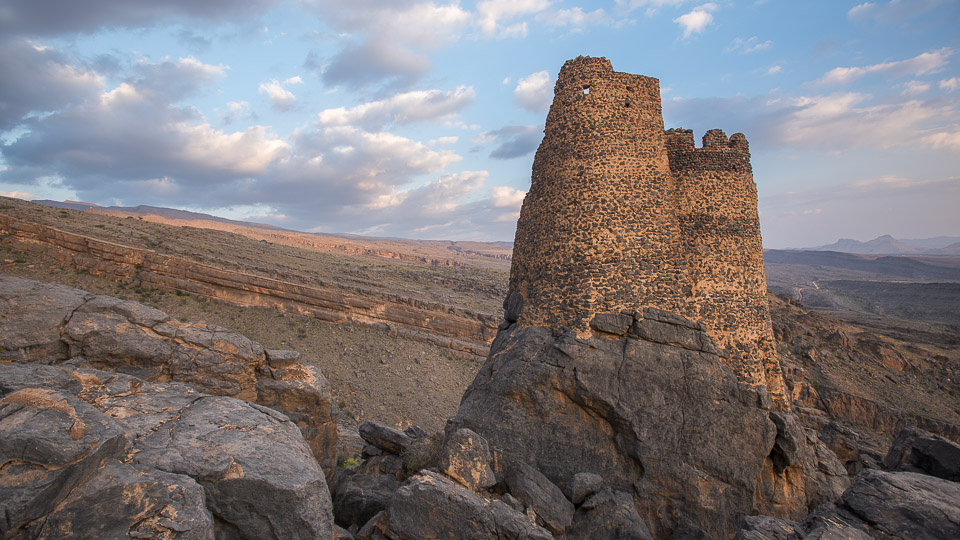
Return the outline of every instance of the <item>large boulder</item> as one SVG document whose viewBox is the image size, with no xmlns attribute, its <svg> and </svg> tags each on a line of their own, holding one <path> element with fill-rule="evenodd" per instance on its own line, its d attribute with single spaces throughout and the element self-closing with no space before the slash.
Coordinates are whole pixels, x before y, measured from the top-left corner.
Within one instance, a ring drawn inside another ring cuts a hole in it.
<svg viewBox="0 0 960 540">
<path fill-rule="evenodd" d="M 390 500 L 401 484 L 394 476 L 381 474 L 365 474 L 349 473 L 345 471 L 339 475 L 336 490 L 333 497 L 334 503 L 334 512 L 336 523 L 341 526 L 347 528 L 354 526 L 361 528 L 373 517 L 380 512 L 385 510 Z"/>
<path fill-rule="evenodd" d="M 330 480 L 336 468 L 336 426 L 328 383 L 318 366 L 301 363 L 295 351 L 265 351 L 261 345 L 240 334 L 213 325 L 180 322 L 161 311 L 132 301 L 91 294 L 68 287 L 0 275 L 0 360 L 51 364 L 63 362 L 81 363 L 94 368 L 132 375 L 146 381 L 172 381 L 185 383 L 206 394 L 231 397 L 263 404 L 287 414 L 302 431 L 314 455 Z"/>
<path fill-rule="evenodd" d="M 960 483 L 960 445 L 944 438 L 916 428 L 910 427 L 902 430 L 894 441 L 883 462 L 886 469 L 918 472 Z"/>
<path fill-rule="evenodd" d="M 3 517 L 2 528 L 4 538 L 65 537 L 262 538 L 305 538 L 328 537 L 332 534 L 332 508 L 324 477 L 296 425 L 279 412 L 232 398 L 203 394 L 186 385 L 175 383 L 149 383 L 132 376 L 96 370 L 68 363 L 57 366 L 0 362 L 0 503 Z"/>
<path fill-rule="evenodd" d="M 931 540 L 949 538 L 960 538 L 960 484 L 931 476 L 909 472 L 888 472 L 866 469 L 857 476 L 838 504 L 826 504 L 812 514 L 804 523 L 807 533 L 806 538 L 859 538 Z"/>
<path fill-rule="evenodd" d="M 490 466 L 491 456 L 487 442 L 480 436 L 468 429 L 461 429 L 454 432 L 444 441 L 440 455 L 439 464 L 440 471 L 454 479 L 469 489 L 476 491 L 492 487 L 498 482 L 495 474 Z"/>
<path fill-rule="evenodd" d="M 387 509 L 380 517 L 373 519 L 370 529 L 376 529 L 382 537 L 406 540 L 460 538 L 502 540 L 546 540 L 553 537 L 548 531 L 531 523 L 528 517 L 500 501 L 482 496 L 465 488 L 446 476 L 430 471 L 422 471 L 409 479 L 399 488 L 391 500 Z M 377 538 L 375 530 L 361 531 L 364 537 Z"/>
<path fill-rule="evenodd" d="M 458 414 L 448 423 L 447 434 L 466 427 L 488 440 L 500 475 L 506 463 L 525 462 L 563 489 L 577 473 L 595 473 L 615 492 L 635 494 L 634 501 L 655 538 L 666 538 L 685 527 L 716 538 L 731 537 L 739 530 L 742 517 L 782 493 L 790 493 L 791 515 L 805 516 L 809 505 L 831 498 L 812 490 L 804 475 L 824 475 L 805 435 L 791 415 L 773 415 L 765 388 L 741 384 L 719 355 L 716 345 L 699 324 L 670 313 L 649 310 L 597 315 L 592 336 L 540 327 L 502 326 L 487 360 L 462 399 Z M 837 497 L 843 488 L 823 481 L 824 488 Z"/>
</svg>

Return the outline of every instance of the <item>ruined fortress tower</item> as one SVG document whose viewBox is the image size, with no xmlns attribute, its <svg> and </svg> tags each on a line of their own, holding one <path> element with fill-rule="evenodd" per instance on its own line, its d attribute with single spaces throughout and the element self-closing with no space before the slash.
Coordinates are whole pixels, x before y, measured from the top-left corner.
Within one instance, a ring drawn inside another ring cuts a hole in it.
<svg viewBox="0 0 960 540">
<path fill-rule="evenodd" d="M 516 234 L 506 317 L 522 326 L 568 327 L 587 333 L 594 314 L 654 307 L 681 314 L 703 324 L 724 351 L 723 356 L 742 382 L 766 387 L 778 408 L 788 408 L 768 310 L 756 194 L 747 139 L 738 133 L 729 138 L 719 129 L 705 133 L 702 148 L 695 148 L 692 130 L 664 130 L 658 79 L 614 71 L 606 58 L 579 57 L 565 63 L 558 78 L 542 141 L 534 160 L 531 186 L 523 204 Z"/>
</svg>

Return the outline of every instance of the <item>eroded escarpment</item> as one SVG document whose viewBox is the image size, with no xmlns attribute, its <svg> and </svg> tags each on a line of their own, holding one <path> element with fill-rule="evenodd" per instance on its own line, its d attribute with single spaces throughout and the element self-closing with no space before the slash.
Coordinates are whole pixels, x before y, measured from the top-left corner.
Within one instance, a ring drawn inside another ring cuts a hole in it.
<svg viewBox="0 0 960 540">
<path fill-rule="evenodd" d="M 213 266 L 147 249 L 132 247 L 60 230 L 49 226 L 0 215 L 0 234 L 6 235 L 5 243 L 15 248 L 41 252 L 59 262 L 118 281 L 136 282 L 145 287 L 209 298 L 241 306 L 259 306 L 313 317 L 326 321 L 387 328 L 396 335 L 427 341 L 455 350 L 483 356 L 495 335 L 497 319 L 493 316 L 435 302 L 365 288 L 315 280 L 308 285 Z"/>
</svg>

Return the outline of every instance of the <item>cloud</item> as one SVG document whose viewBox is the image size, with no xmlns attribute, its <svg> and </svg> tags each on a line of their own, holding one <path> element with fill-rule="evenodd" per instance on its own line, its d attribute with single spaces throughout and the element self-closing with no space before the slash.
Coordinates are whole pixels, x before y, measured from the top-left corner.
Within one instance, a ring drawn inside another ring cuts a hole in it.
<svg viewBox="0 0 960 540">
<path fill-rule="evenodd" d="M 307 64 L 319 67 L 322 80 L 329 86 L 344 85 L 353 89 L 385 84 L 394 89 L 408 88 L 429 71 L 432 64 L 428 55 L 442 46 L 459 39 L 461 32 L 470 23 L 470 14 L 454 3 L 444 5 L 410 0 L 364 0 L 361 9 L 354 3 L 331 0 L 301 0 L 301 5 L 318 14 L 328 25 L 350 37 L 340 51 L 325 60 L 310 57 Z"/>
<path fill-rule="evenodd" d="M 678 6 L 684 3 L 690 2 L 692 0 L 615 0 L 615 4 L 620 12 L 628 13 L 642 7 L 646 7 L 649 14 L 664 6 Z"/>
<path fill-rule="evenodd" d="M 868 74 L 881 73 L 886 73 L 894 77 L 911 76 L 918 76 L 941 71 L 947 64 L 947 60 L 954 52 L 952 48 L 945 47 L 940 49 L 923 53 L 915 57 L 905 60 L 875 64 L 861 67 L 838 67 L 832 69 L 815 82 L 820 85 L 847 84 Z"/>
<path fill-rule="evenodd" d="M 373 85 L 387 83 L 396 88 L 406 88 L 412 85 L 421 77 L 428 73 L 431 67 L 431 62 L 427 56 L 396 44 L 376 40 L 347 45 L 322 69 L 321 78 L 326 85 L 331 86 L 344 85 L 352 89 L 358 89 Z"/>
<path fill-rule="evenodd" d="M 381 127 L 387 123 L 406 124 L 419 121 L 448 119 L 459 113 L 473 102 L 476 93 L 472 87 L 460 86 L 453 90 L 447 91 L 436 90 L 416 91 L 397 94 L 387 99 L 364 103 L 348 109 L 343 107 L 324 110 L 318 114 L 318 122 L 322 125 L 361 125 L 369 127 Z"/>
<path fill-rule="evenodd" d="M 860 148 L 883 149 L 897 147 L 917 147 L 956 151 L 956 126 L 960 119 L 960 102 L 937 97 L 925 100 L 906 98 L 893 99 L 896 95 L 879 100 L 867 94 L 852 92 L 793 97 L 772 92 L 752 98 L 677 99 L 664 102 L 664 116 L 679 125 L 725 126 L 748 134 L 753 148 L 807 150 L 837 152 Z"/>
<path fill-rule="evenodd" d="M 735 38 L 725 50 L 728 52 L 732 52 L 736 51 L 740 54 L 750 54 L 759 51 L 768 49 L 773 45 L 772 41 L 768 40 L 761 42 L 758 37 L 753 36 L 749 38 Z"/>
<path fill-rule="evenodd" d="M 228 125 L 232 124 L 237 117 L 242 113 L 249 112 L 250 108 L 249 103 L 245 101 L 231 101 L 226 104 L 227 108 L 227 112 L 222 121 L 224 124 Z"/>
<path fill-rule="evenodd" d="M 101 77 L 93 71 L 70 64 L 61 52 L 53 48 L 40 46 L 25 40 L 13 40 L 0 43 L 0 70 L 4 80 L 0 87 L 0 131 L 11 129 L 21 122 L 28 113 L 48 113 L 95 96 L 102 91 L 104 83 Z"/>
<path fill-rule="evenodd" d="M 533 73 L 525 77 L 519 79 L 514 90 L 514 99 L 520 106 L 534 112 L 542 112 L 548 109 L 551 101 L 552 87 L 552 79 L 547 70 Z"/>
<path fill-rule="evenodd" d="M 695 8 L 691 11 L 672 20 L 683 28 L 683 39 L 687 39 L 696 33 L 702 33 L 713 21 L 713 15 L 710 13 L 717 9 L 717 5 L 713 3 L 706 3 Z"/>
<path fill-rule="evenodd" d="M 179 107 L 173 104 L 212 83 L 225 68 L 204 64 L 191 58 L 150 63 L 142 63 L 134 68 L 132 76 L 112 89 L 103 91 L 82 101 L 24 121 L 25 132 L 16 139 L 0 148 L 4 160 L 8 166 L 0 175 L 5 180 L 33 183 L 44 177 L 62 177 L 74 190 L 98 189 L 110 182 L 140 182 L 167 177 L 173 179 L 215 184 L 262 173 L 273 163 L 286 155 L 288 146 L 265 126 L 252 126 L 242 131 L 226 132 L 213 128 L 192 107 Z"/>
<path fill-rule="evenodd" d="M 945 132 L 933 133 L 923 138 L 923 141 L 929 144 L 934 148 L 943 148 L 951 150 L 960 154 L 960 131 L 949 132 Z"/>
<path fill-rule="evenodd" d="M 6 191 L 0 190 L 0 196 L 4 197 L 21 199 L 24 200 L 33 200 L 37 198 L 36 196 L 31 193 L 22 191 Z"/>
<path fill-rule="evenodd" d="M 864 2 L 855 6 L 848 11 L 848 17 L 854 20 L 862 20 L 871 19 L 881 23 L 895 23 L 919 16 L 937 7 L 943 3 L 941 0 L 889 0 L 885 2 Z"/>
<path fill-rule="evenodd" d="M 507 186 L 496 186 L 491 189 L 491 200 L 494 207 L 501 208 L 508 208 L 519 209 L 527 192 Z"/>
<path fill-rule="evenodd" d="M 476 3 L 476 21 L 483 34 L 489 37 L 498 35 L 502 37 L 517 35 L 526 35 L 526 23 L 521 23 L 510 25 L 508 24 L 518 17 L 525 15 L 539 12 L 549 7 L 550 3 L 548 0 L 484 0 Z"/>
<path fill-rule="evenodd" d="M 57 2 L 55 6 L 48 2 L 33 0 L 5 0 L 0 12 L 0 35 L 12 36 L 16 35 L 47 36 L 69 33 L 91 33 L 103 28 L 118 27 L 132 28 L 148 26 L 162 19 L 185 18 L 217 22 L 245 20 L 265 12 L 277 4 L 280 0 L 207 0 L 200 2 L 193 0 L 168 0 L 160 2 L 137 2 L 126 0 L 96 0 Z"/>
<path fill-rule="evenodd" d="M 282 111 L 288 111 L 293 107 L 296 101 L 296 96 L 290 91 L 283 87 L 281 83 L 276 80 L 272 80 L 260 84 L 258 90 L 259 93 L 267 96 L 271 103 L 274 109 Z"/>
<path fill-rule="evenodd" d="M 901 94 L 904 95 L 918 95 L 927 92 L 931 88 L 930 84 L 921 82 L 921 81 L 912 80 L 904 84 L 904 89 Z"/>
<path fill-rule="evenodd" d="M 532 125 L 509 125 L 497 130 L 482 133 L 472 141 L 482 145 L 494 143 L 498 145 L 488 156 L 494 159 L 510 159 L 525 156 L 536 150 L 542 138 L 542 129 Z"/>
<path fill-rule="evenodd" d="M 536 16 L 536 20 L 555 27 L 572 27 L 579 29 L 585 26 L 596 24 L 601 24 L 609 20 L 607 13 L 601 7 L 591 12 L 586 12 L 580 7 L 575 7 L 570 9 L 561 9 L 542 11 Z"/>
<path fill-rule="evenodd" d="M 781 73 L 783 70 L 782 66 L 778 65 L 773 65 L 775 66 L 771 66 L 766 72 L 766 75 L 773 75 L 779 73 Z"/>
<path fill-rule="evenodd" d="M 938 84 L 939 88 L 943 89 L 949 92 L 952 92 L 960 88 L 960 77 L 951 77 L 953 78 L 941 80 Z"/>
</svg>

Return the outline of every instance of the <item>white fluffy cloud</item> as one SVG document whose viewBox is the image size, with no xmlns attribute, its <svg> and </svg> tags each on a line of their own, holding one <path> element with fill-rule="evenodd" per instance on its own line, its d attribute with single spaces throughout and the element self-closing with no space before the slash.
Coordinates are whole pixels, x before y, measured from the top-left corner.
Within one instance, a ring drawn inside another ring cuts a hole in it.
<svg viewBox="0 0 960 540">
<path fill-rule="evenodd" d="M 960 77 L 951 77 L 953 78 L 941 80 L 938 84 L 939 88 L 946 90 L 950 92 L 960 89 Z"/>
<path fill-rule="evenodd" d="M 488 36 L 525 35 L 526 31 L 525 23 L 513 23 L 515 19 L 522 16 L 537 13 L 549 7 L 549 0 L 484 0 L 476 3 L 476 13 L 477 23 L 483 33 Z"/>
<path fill-rule="evenodd" d="M 318 122 L 322 125 L 360 125 L 372 127 L 380 127 L 388 123 L 405 124 L 418 121 L 447 119 L 456 115 L 473 102 L 476 93 L 472 87 L 462 86 L 450 91 L 431 90 L 400 93 L 387 99 L 364 103 L 348 109 L 344 107 L 324 110 L 318 114 Z"/>
<path fill-rule="evenodd" d="M 491 189 L 491 199 L 494 206 L 498 208 L 512 208 L 519 209 L 527 192 L 507 186 L 496 186 Z"/>
<path fill-rule="evenodd" d="M 865 66 L 843 67 L 833 68 L 816 82 L 822 85 L 844 84 L 849 83 L 869 74 L 884 73 L 895 77 L 910 76 L 918 76 L 941 71 L 947 64 L 948 58 L 954 53 L 953 49 L 945 47 L 938 50 L 926 52 L 915 57 L 899 61 L 887 62 Z"/>
<path fill-rule="evenodd" d="M 751 146 L 768 149 L 775 148 L 837 152 L 864 148 L 881 149 L 910 146 L 955 151 L 956 124 L 960 122 L 960 104 L 955 100 L 902 98 L 895 101 L 892 96 L 880 101 L 867 94 L 851 92 L 794 97 L 780 95 L 776 92 L 750 99 L 741 97 L 698 100 L 672 100 L 664 103 L 664 115 L 689 126 L 694 121 L 709 126 L 728 126 L 751 135 Z"/>
<path fill-rule="evenodd" d="M 519 105 L 534 112 L 542 112 L 548 108 L 550 104 L 552 96 L 552 78 L 548 72 L 545 70 L 533 73 L 525 77 L 519 79 L 514 90 L 514 98 Z"/>
<path fill-rule="evenodd" d="M 277 80 L 272 80 L 260 84 L 258 88 L 258 93 L 266 95 L 275 109 L 284 111 L 289 110 L 293 107 L 296 101 L 296 96 Z"/>
<path fill-rule="evenodd" d="M 683 28 L 683 33 L 682 37 L 686 39 L 697 33 L 702 33 L 713 21 L 713 17 L 712 12 L 716 11 L 717 5 L 713 3 L 705 3 L 695 8 L 689 12 L 672 20 Z"/>
</svg>

